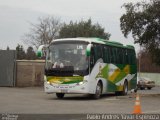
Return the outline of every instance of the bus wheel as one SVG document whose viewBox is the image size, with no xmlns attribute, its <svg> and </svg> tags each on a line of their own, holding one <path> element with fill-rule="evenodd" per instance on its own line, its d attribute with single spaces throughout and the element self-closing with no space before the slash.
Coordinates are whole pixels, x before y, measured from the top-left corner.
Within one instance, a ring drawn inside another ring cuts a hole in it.
<svg viewBox="0 0 160 120">
<path fill-rule="evenodd" d="M 127 95 L 128 91 L 128 84 L 125 80 L 124 86 L 123 84 L 123 88 L 122 95 Z"/>
<path fill-rule="evenodd" d="M 152 87 L 147 87 L 148 90 L 151 90 Z"/>
<path fill-rule="evenodd" d="M 63 98 L 65 94 L 63 93 L 56 93 L 57 98 L 62 99 Z"/>
<path fill-rule="evenodd" d="M 141 90 L 144 90 L 146 88 L 144 87 L 140 87 Z"/>
<path fill-rule="evenodd" d="M 115 91 L 115 95 L 118 96 L 122 95 L 121 94 L 121 92 L 117 91 Z"/>
<path fill-rule="evenodd" d="M 99 99 L 102 93 L 102 85 L 99 81 L 96 87 L 96 91 L 94 95 L 93 96 L 94 99 Z"/>
</svg>

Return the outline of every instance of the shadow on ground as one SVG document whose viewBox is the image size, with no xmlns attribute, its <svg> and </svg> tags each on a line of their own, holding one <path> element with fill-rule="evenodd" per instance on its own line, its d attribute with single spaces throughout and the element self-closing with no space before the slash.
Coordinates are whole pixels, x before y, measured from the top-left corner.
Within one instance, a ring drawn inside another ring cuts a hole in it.
<svg viewBox="0 0 160 120">
<path fill-rule="evenodd" d="M 75 102 L 75 100 L 79 101 L 78 100 L 82 101 L 86 101 L 91 100 L 92 101 L 93 100 L 97 100 L 95 99 L 90 95 L 86 94 L 82 95 L 83 94 L 66 94 L 63 99 L 58 99 L 54 93 L 54 96 L 51 98 L 49 99 L 56 100 L 66 100 L 64 101 L 69 100 L 69 101 L 74 100 Z M 100 96 L 102 97 L 98 99 L 101 100 L 109 98 L 111 98 L 115 97 L 113 98 L 118 97 L 114 94 L 105 94 Z"/>
</svg>

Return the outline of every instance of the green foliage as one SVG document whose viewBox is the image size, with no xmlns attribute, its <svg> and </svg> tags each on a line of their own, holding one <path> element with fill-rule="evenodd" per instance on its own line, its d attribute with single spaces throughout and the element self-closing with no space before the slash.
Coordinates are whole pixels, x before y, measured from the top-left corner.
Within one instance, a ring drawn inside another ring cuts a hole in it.
<svg viewBox="0 0 160 120">
<path fill-rule="evenodd" d="M 71 22 L 68 24 L 64 24 L 64 25 L 60 30 L 59 34 L 59 38 L 67 38 L 82 37 L 97 37 L 105 39 L 109 39 L 110 35 L 110 34 L 105 32 L 104 28 L 101 27 L 98 23 L 96 24 L 92 24 L 92 23 L 91 19 L 88 19 L 88 21 L 83 21 L 83 20 L 78 23 L 77 22 L 73 23 L 73 21 L 69 21 Z"/>
<path fill-rule="evenodd" d="M 45 44 L 50 44 L 52 40 L 57 38 L 59 33 L 60 28 L 61 26 L 60 19 L 56 18 L 52 16 L 47 16 L 49 17 L 40 17 L 38 20 L 37 24 L 30 23 L 31 26 L 28 33 L 25 33 L 23 37 L 22 38 L 23 42 L 26 44 L 30 46 L 35 46 L 37 49 L 40 45 Z"/>
<path fill-rule="evenodd" d="M 16 48 L 17 55 L 17 59 L 20 60 L 25 59 L 25 54 L 26 56 L 23 46 L 18 44 Z"/>
<path fill-rule="evenodd" d="M 131 3 L 125 4 L 123 5 L 124 9 L 125 7 L 126 13 L 121 16 L 120 20 L 121 24 L 120 23 L 122 33 L 123 33 L 126 38 L 130 32 L 132 35 L 135 41 L 135 43 L 138 43 L 143 46 L 150 52 L 154 62 L 160 65 L 160 46 L 159 48 L 160 42 L 160 1 L 158 0 L 151 0 L 147 3 L 148 2 L 139 2 L 135 4 Z"/>
<path fill-rule="evenodd" d="M 29 60 L 33 60 L 37 59 L 36 53 L 35 53 L 34 49 L 30 46 L 28 47 L 26 52 L 26 54 L 24 49 L 23 46 L 18 44 L 16 48 L 17 55 L 17 59 L 20 60 L 25 59 Z"/>
<path fill-rule="evenodd" d="M 27 50 L 26 57 L 27 60 L 34 60 L 38 57 L 36 57 L 36 53 L 35 52 L 31 46 L 29 46 Z"/>
<path fill-rule="evenodd" d="M 160 73 L 160 66 L 158 66 L 154 63 L 152 63 L 152 59 L 151 55 L 148 51 L 148 49 L 147 51 L 144 47 L 140 52 L 139 50 L 138 61 L 137 60 L 138 64 L 137 65 L 139 66 L 136 68 L 140 68 L 140 72 L 144 72 L 155 73 Z M 158 51 L 159 52 L 160 54 L 160 51 Z"/>
<path fill-rule="evenodd" d="M 6 50 L 10 50 L 9 46 L 8 45 Z"/>
</svg>

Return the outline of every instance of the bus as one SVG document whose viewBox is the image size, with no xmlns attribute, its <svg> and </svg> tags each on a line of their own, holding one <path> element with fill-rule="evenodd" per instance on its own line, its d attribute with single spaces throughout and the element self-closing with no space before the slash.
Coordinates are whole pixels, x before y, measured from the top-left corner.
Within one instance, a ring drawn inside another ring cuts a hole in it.
<svg viewBox="0 0 160 120">
<path fill-rule="evenodd" d="M 51 42 L 48 46 L 42 44 L 38 49 L 37 56 L 42 57 L 44 52 L 46 57 L 45 69 L 44 82 L 44 89 L 46 93 L 56 93 L 57 98 L 62 99 L 65 94 L 79 93 L 84 94 L 90 94 L 93 98 L 98 99 L 102 94 L 111 93 L 116 93 L 123 95 L 127 95 L 129 90 L 136 90 L 137 80 L 137 72 L 136 57 L 135 50 L 134 46 L 128 45 L 124 46 L 124 45 L 118 42 L 106 40 L 98 38 L 65 38 L 61 39 L 56 39 Z"/>
</svg>

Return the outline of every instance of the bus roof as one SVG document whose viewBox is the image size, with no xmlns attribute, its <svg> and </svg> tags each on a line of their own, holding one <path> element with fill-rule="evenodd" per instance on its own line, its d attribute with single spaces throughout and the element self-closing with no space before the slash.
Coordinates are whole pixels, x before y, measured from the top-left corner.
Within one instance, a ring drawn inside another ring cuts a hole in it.
<svg viewBox="0 0 160 120">
<path fill-rule="evenodd" d="M 96 38 L 92 37 L 94 38 L 90 37 L 86 38 L 87 37 L 79 37 L 75 38 L 68 38 L 56 39 L 51 42 L 52 43 L 60 41 L 83 41 L 91 43 L 95 43 L 104 44 L 109 46 L 122 47 L 120 48 L 134 49 L 134 46 L 130 45 L 127 45 L 125 46 L 121 43 L 114 41 L 107 40 L 99 38 Z"/>
</svg>

